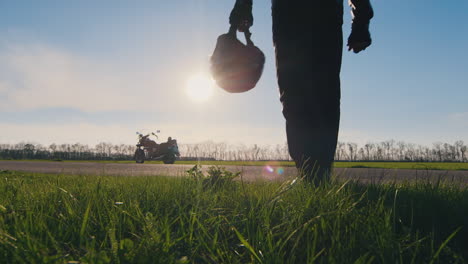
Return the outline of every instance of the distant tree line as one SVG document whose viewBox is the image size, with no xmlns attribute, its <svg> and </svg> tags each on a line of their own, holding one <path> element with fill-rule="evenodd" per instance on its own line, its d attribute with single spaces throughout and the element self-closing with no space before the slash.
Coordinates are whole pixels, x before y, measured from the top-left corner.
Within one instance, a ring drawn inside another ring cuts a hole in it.
<svg viewBox="0 0 468 264">
<path fill-rule="evenodd" d="M 133 155 L 136 147 L 132 145 L 119 144 L 119 145 L 103 142 L 91 147 L 89 145 L 77 143 L 75 144 L 52 144 L 48 146 L 45 146 L 41 144 L 28 143 L 8 144 L 0 144 L 0 159 L 23 159 L 70 160 L 128 160 L 133 159 Z"/>
<path fill-rule="evenodd" d="M 462 140 L 454 141 L 454 144 L 437 142 L 433 143 L 431 147 L 404 142 L 402 141 L 389 140 L 377 143 L 368 143 L 362 146 L 352 143 L 338 142 L 335 158 L 337 160 L 362 161 L 414 161 L 421 162 L 425 161 L 430 162 L 467 162 L 467 147 Z"/>
<path fill-rule="evenodd" d="M 452 144 L 437 142 L 430 146 L 426 146 L 392 140 L 375 143 L 368 143 L 362 146 L 349 142 L 338 142 L 335 158 L 338 161 L 406 161 L 429 162 L 467 162 L 467 146 L 462 140 L 456 141 Z M 135 149 L 134 145 L 104 143 L 103 142 L 91 147 L 87 145 L 78 143 L 74 144 L 52 144 L 48 146 L 32 143 L 0 144 L 0 159 L 34 159 L 57 160 L 132 160 Z M 287 145 L 283 144 L 261 146 L 257 145 L 235 145 L 207 141 L 202 143 L 192 144 L 179 144 L 179 149 L 182 155 L 181 160 L 232 160 L 236 161 L 281 160 L 290 160 Z"/>
</svg>

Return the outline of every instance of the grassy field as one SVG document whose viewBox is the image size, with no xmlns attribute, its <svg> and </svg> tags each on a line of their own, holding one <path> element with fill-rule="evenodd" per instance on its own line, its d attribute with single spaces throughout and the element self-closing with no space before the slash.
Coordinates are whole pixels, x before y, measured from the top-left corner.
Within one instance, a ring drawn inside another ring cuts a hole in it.
<svg viewBox="0 0 468 264">
<path fill-rule="evenodd" d="M 197 169 L 192 170 L 189 177 L 121 177 L 46 175 L 4 171 L 0 173 L 0 259 L 9 263 L 66 263 L 74 260 L 83 263 L 468 263 L 468 189 L 439 185 L 372 185 L 364 186 L 352 183 L 333 183 L 315 188 L 300 181 L 277 183 L 260 182 L 252 184 L 231 181 L 232 173 L 215 168 L 205 177 Z"/>
<path fill-rule="evenodd" d="M 336 162 L 334 167 L 341 168 L 374 168 L 397 169 L 417 169 L 428 170 L 426 169 L 433 170 L 468 170 L 468 163 L 442 162 Z"/>
<path fill-rule="evenodd" d="M 397 169 L 417 169 L 428 170 L 468 170 L 468 163 L 454 162 L 335 162 L 334 165 L 337 168 L 374 168 Z M 195 165 L 195 164 L 206 165 L 227 166 L 231 165 L 236 166 L 264 166 L 269 164 L 273 164 L 286 167 L 295 165 L 292 161 L 198 161 L 176 161 L 176 164 Z M 62 162 L 86 162 L 109 163 L 135 163 L 135 161 L 94 161 L 59 161 Z M 145 164 L 163 164 L 162 161 L 145 161 Z M 51 161 L 49 160 L 26 160 L 29 161 Z"/>
</svg>

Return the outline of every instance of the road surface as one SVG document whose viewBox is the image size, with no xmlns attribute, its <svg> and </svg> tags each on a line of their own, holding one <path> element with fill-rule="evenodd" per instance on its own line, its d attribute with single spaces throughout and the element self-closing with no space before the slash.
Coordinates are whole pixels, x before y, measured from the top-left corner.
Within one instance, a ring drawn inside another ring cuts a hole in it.
<svg viewBox="0 0 468 264">
<path fill-rule="evenodd" d="M 187 170 L 193 167 L 193 165 L 186 165 L 138 164 L 104 163 L 80 162 L 46 162 L 24 161 L 0 161 L 0 170 L 6 170 L 56 174 L 79 175 L 99 175 L 122 176 L 155 176 L 159 175 L 168 176 L 185 176 Z M 397 169 L 357 168 L 338 168 L 334 170 L 335 176 L 341 180 L 357 180 L 364 183 L 382 183 L 412 181 L 437 182 L 439 179 L 445 182 L 457 184 L 468 185 L 468 171 L 417 170 Z M 293 178 L 297 175 L 297 170 L 292 167 L 283 167 L 271 166 L 267 167 L 255 166 L 221 166 L 232 172 L 241 171 L 243 180 L 250 181 L 262 180 L 271 181 L 280 181 Z M 207 170 L 209 166 L 202 166 L 203 171 Z"/>
</svg>

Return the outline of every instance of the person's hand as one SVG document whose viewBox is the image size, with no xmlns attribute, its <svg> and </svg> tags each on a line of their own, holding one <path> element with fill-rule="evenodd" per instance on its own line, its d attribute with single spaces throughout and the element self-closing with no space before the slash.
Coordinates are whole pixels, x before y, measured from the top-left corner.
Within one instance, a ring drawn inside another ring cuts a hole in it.
<svg viewBox="0 0 468 264">
<path fill-rule="evenodd" d="M 229 20 L 231 25 L 232 26 L 236 28 L 239 32 L 244 32 L 248 30 L 253 24 L 252 5 L 252 0 L 237 0 L 236 4 L 231 12 Z"/>
<path fill-rule="evenodd" d="M 348 51 L 352 51 L 355 53 L 359 53 L 359 52 L 364 50 L 371 45 L 372 42 L 368 28 L 368 25 L 353 25 L 351 33 L 348 39 L 348 44 L 347 42 L 348 50 Z"/>
</svg>

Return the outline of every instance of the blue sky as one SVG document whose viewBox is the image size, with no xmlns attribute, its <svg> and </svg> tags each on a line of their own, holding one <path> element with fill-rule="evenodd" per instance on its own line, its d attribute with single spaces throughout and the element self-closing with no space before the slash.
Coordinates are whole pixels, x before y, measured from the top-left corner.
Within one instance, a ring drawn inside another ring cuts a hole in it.
<svg viewBox="0 0 468 264">
<path fill-rule="evenodd" d="M 187 79 L 198 73 L 207 73 L 208 59 L 213 50 L 216 38 L 228 29 L 227 19 L 234 1 L 204 0 L 174 0 L 170 1 L 138 0 L 62 1 L 2 0 L 0 7 L 0 143 L 12 143 L 29 141 L 46 144 L 79 142 L 93 144 L 103 141 L 131 144 L 135 142 L 135 131 L 161 130 L 163 136 L 174 136 L 182 143 L 193 143 L 208 140 L 236 143 L 282 144 L 286 141 L 275 76 L 274 55 L 271 32 L 270 1 L 254 0 L 254 25 L 252 29 L 254 42 L 266 53 L 267 60 L 263 76 L 256 88 L 248 93 L 232 95 L 216 88 L 212 97 L 203 102 L 194 102 L 185 93 Z M 467 0 L 441 1 L 371 0 L 376 14 L 370 25 L 374 44 L 366 51 L 357 55 L 344 51 L 342 74 L 342 112 L 340 140 L 362 143 L 392 139 L 427 145 L 437 141 L 450 142 L 457 140 L 468 142 L 468 26 L 466 20 Z M 345 4 L 344 35 L 349 35 L 350 21 L 349 9 Z"/>
</svg>

